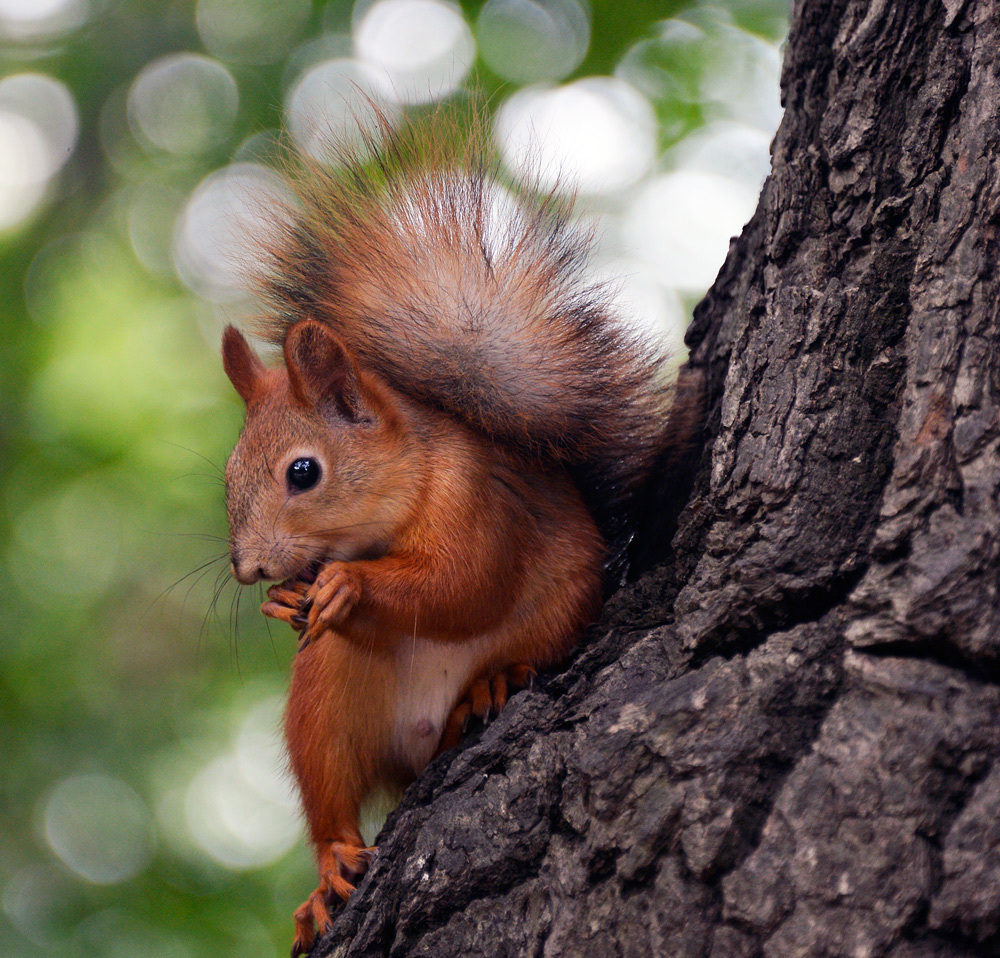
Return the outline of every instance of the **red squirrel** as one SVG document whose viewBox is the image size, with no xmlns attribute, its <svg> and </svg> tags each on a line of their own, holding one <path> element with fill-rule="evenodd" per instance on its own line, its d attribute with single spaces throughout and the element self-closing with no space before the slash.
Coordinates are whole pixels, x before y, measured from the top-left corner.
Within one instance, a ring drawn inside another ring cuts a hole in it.
<svg viewBox="0 0 1000 958">
<path fill-rule="evenodd" d="M 574 225 L 563 201 L 504 190 L 477 149 L 462 148 L 431 124 L 383 128 L 370 153 L 325 168 L 304 161 L 261 287 L 271 309 L 262 334 L 283 349 L 284 366 L 266 367 L 235 328 L 225 329 L 224 369 L 246 405 L 246 425 L 225 468 L 233 575 L 243 584 L 276 579 L 261 610 L 301 632 L 285 718 L 287 746 L 318 865 L 319 885 L 295 914 L 294 958 L 330 927 L 329 903 L 349 896 L 371 859 L 358 827 L 361 804 L 379 790 L 402 791 L 440 750 L 456 745 L 470 712 L 482 716 L 503 706 L 508 690 L 565 657 L 602 605 L 602 569 L 627 534 L 628 508 L 664 441 L 668 394 L 662 382 L 662 352 L 616 319 L 607 290 L 586 280 L 591 238 Z"/>
</svg>

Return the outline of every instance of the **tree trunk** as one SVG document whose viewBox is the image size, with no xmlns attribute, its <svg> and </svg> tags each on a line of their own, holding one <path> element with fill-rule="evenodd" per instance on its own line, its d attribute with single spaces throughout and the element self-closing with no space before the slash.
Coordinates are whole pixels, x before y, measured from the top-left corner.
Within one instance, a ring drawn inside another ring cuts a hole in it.
<svg viewBox="0 0 1000 958">
<path fill-rule="evenodd" d="M 662 956 L 962 956 L 1000 954 L 1000 281 L 1000 5 L 982 0 L 803 0 L 795 6 L 783 77 L 786 111 L 759 206 L 691 325 L 691 368 L 707 382 L 707 427 L 688 486 L 666 477 L 651 525 L 678 514 L 672 549 L 664 538 L 644 544 L 657 568 L 614 597 L 569 670 L 515 700 L 478 740 L 427 768 L 386 825 L 375 865 L 315 955 Z"/>
</svg>

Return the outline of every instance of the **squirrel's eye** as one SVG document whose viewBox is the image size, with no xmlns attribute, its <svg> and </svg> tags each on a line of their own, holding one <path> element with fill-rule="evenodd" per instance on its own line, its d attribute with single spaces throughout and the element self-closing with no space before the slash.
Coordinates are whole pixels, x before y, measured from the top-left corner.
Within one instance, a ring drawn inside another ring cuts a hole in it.
<svg viewBox="0 0 1000 958">
<path fill-rule="evenodd" d="M 313 487 L 319 480 L 321 473 L 320 465 L 316 460 L 309 458 L 303 458 L 294 461 L 288 468 L 286 475 L 288 485 L 295 491 L 303 491 Z"/>
</svg>

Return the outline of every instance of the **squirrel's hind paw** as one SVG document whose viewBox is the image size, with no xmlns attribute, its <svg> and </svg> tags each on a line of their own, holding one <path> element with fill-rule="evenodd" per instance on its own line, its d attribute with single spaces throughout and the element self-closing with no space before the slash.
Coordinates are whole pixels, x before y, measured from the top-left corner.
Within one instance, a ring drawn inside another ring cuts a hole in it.
<svg viewBox="0 0 1000 958">
<path fill-rule="evenodd" d="M 317 934 L 322 936 L 333 926 L 328 907 L 337 898 L 346 901 L 355 890 L 354 882 L 358 881 L 366 872 L 377 850 L 375 846 L 369 847 L 334 841 L 325 849 L 321 858 L 321 883 L 294 913 L 295 935 L 291 950 L 291 958 L 307 954 L 313 945 Z"/>
<path fill-rule="evenodd" d="M 375 846 L 366 847 L 345 842 L 333 841 L 329 848 L 329 858 L 323 859 L 326 866 L 325 884 L 345 901 L 355 889 L 353 884 L 365 875 L 377 851 Z"/>
<path fill-rule="evenodd" d="M 326 902 L 326 895 L 321 884 L 294 913 L 295 935 L 290 953 L 292 958 L 307 954 L 311 949 L 317 933 L 321 936 L 327 932 L 332 925 Z"/>
<path fill-rule="evenodd" d="M 465 700 L 471 705 L 471 714 L 481 719 L 486 723 L 500 712 L 506 704 L 510 689 L 532 688 L 537 674 L 533 667 L 518 663 L 488 677 L 481 677 L 474 682 L 466 695 Z"/>
<path fill-rule="evenodd" d="M 457 746 L 468 726 L 469 721 L 474 715 L 486 724 L 503 709 L 506 704 L 510 689 L 532 688 L 537 674 L 534 668 L 524 663 L 507 667 L 502 671 L 489 676 L 483 676 L 473 682 L 464 696 L 453 709 L 446 723 L 436 755 Z"/>
</svg>

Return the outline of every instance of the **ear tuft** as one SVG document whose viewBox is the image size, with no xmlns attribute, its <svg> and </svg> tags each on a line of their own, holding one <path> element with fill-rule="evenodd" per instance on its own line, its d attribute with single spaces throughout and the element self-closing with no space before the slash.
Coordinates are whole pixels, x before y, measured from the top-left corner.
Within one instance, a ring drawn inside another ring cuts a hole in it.
<svg viewBox="0 0 1000 958">
<path fill-rule="evenodd" d="M 266 372 L 266 368 L 242 334 L 232 325 L 226 327 L 223 335 L 222 348 L 223 363 L 225 371 L 232 384 L 245 403 L 249 403 L 258 391 Z"/>
<path fill-rule="evenodd" d="M 314 320 L 303 320 L 291 327 L 286 337 L 284 347 L 286 365 L 293 397 L 301 406 L 320 407 L 333 405 L 340 416 L 353 422 L 361 417 L 361 398 L 358 374 L 354 360 L 340 341 L 324 324 Z"/>
</svg>

